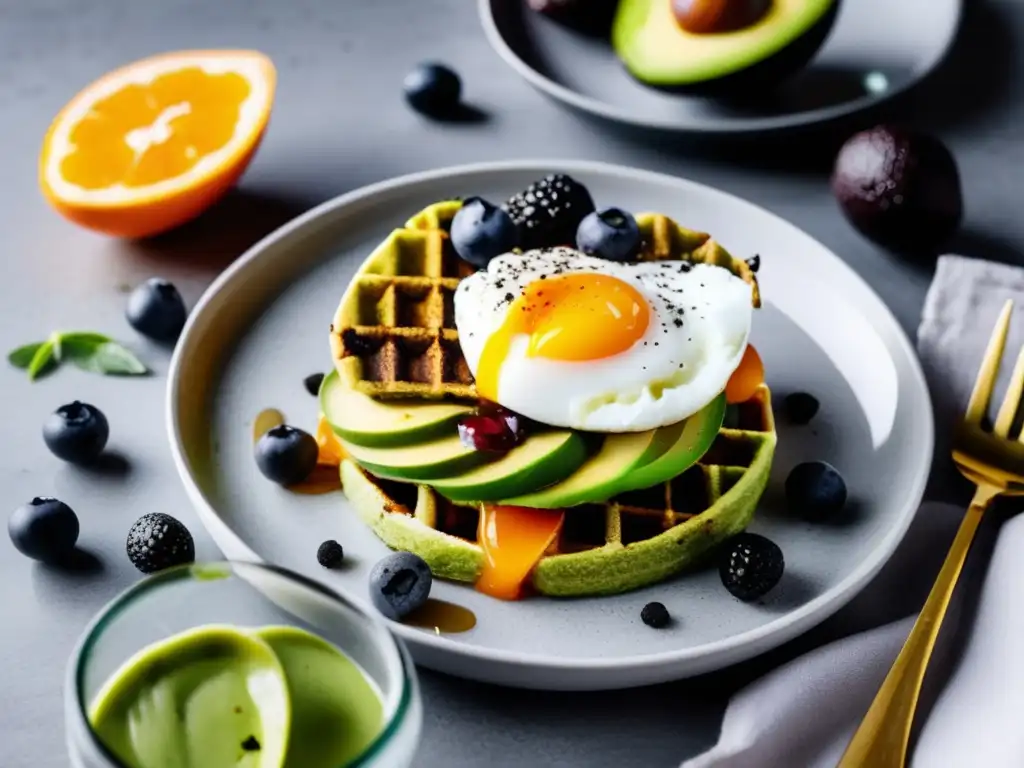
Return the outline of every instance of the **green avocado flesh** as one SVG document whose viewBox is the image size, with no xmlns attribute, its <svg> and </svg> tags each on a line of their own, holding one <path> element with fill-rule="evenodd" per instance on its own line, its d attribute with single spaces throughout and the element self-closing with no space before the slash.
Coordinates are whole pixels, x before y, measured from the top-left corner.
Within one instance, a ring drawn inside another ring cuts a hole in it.
<svg viewBox="0 0 1024 768">
<path fill-rule="evenodd" d="M 542 556 L 530 576 L 534 588 L 542 594 L 559 597 L 579 597 L 620 593 L 653 584 L 696 564 L 711 547 L 748 526 L 769 478 L 777 436 L 772 432 L 746 434 L 754 454 L 749 467 L 706 466 L 699 470 L 704 478 L 709 506 L 696 516 L 648 539 L 623 544 L 622 512 L 585 508 L 577 514 L 605 514 L 609 542 L 589 550 Z M 436 577 L 472 583 L 480 576 L 484 561 L 483 551 L 476 543 L 436 530 L 437 500 L 430 488 L 420 486 L 414 510 L 397 506 L 381 487 L 352 461 L 343 461 L 341 471 L 346 496 L 360 517 L 386 545 L 397 550 L 413 552 L 425 560 Z"/>
<path fill-rule="evenodd" d="M 813 34 L 820 22 L 826 21 L 836 4 L 836 0 L 773 0 L 769 10 L 754 24 L 734 31 L 710 34 L 697 34 L 686 31 L 676 22 L 670 0 L 621 0 L 612 28 L 612 45 L 629 72 L 640 81 L 657 86 L 683 86 L 710 81 L 740 72 L 771 58 L 797 43 L 806 35 Z M 825 39 L 822 33 L 813 50 Z"/>
<path fill-rule="evenodd" d="M 559 508 L 604 501 L 628 490 L 648 487 L 674 477 L 699 460 L 711 444 L 721 423 L 720 415 L 716 426 L 715 417 L 725 409 L 717 407 L 721 397 L 683 422 L 647 432 L 609 435 L 604 440 L 599 450 L 580 468 L 561 482 L 534 492 L 501 500 L 503 504 L 540 508 Z M 707 440 L 696 440 L 695 435 L 707 436 Z M 653 464 L 657 467 L 654 471 L 646 470 Z M 670 454 L 672 459 L 661 461 Z"/>
<path fill-rule="evenodd" d="M 722 426 L 726 405 L 725 395 L 722 394 L 697 414 L 682 422 L 678 438 L 667 450 L 653 460 L 635 469 L 624 478 L 617 493 L 647 488 L 669 480 L 681 474 L 700 459 L 709 449 Z"/>
<path fill-rule="evenodd" d="M 532 435 L 524 442 L 497 460 L 456 476 L 431 481 L 431 486 L 445 497 L 455 501 L 493 501 L 529 492 L 561 481 L 572 474 L 586 461 L 590 451 L 587 439 L 581 433 L 560 430 Z"/>
<path fill-rule="evenodd" d="M 305 631 L 289 627 L 264 627 L 255 631 L 216 625 L 195 628 L 148 646 L 127 661 L 105 684 L 90 707 L 89 720 L 100 741 L 128 768 L 337 768 L 363 752 L 383 728 L 383 706 L 378 692 L 353 662 L 327 642 Z"/>
<path fill-rule="evenodd" d="M 369 447 L 394 447 L 430 440 L 436 437 L 454 434 L 454 422 L 471 411 L 470 406 L 456 403 L 413 401 L 382 401 L 359 392 L 345 383 L 337 371 L 332 371 L 324 379 L 319 394 L 321 410 L 334 431 L 343 439 L 357 445 Z M 337 364 L 344 371 L 359 364 L 355 358 L 346 358 Z"/>
<path fill-rule="evenodd" d="M 388 479 L 429 481 L 456 476 L 482 464 L 495 460 L 498 455 L 466 447 L 458 434 L 454 433 L 447 437 L 430 442 L 391 448 L 370 448 L 353 444 L 345 440 L 341 441 L 345 452 L 371 473 Z"/>
<path fill-rule="evenodd" d="M 382 729 L 384 718 L 383 707 L 379 693 L 356 664 L 320 637 L 293 627 L 261 627 L 256 634 L 269 645 L 278 658 L 284 670 L 292 703 L 292 718 L 287 754 L 282 768 L 337 768 L 348 764 L 370 746 Z"/>
</svg>

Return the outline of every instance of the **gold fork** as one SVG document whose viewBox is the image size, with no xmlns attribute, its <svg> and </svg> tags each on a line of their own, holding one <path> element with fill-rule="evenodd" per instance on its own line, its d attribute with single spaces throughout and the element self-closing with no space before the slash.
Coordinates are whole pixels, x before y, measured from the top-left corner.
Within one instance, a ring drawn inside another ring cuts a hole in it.
<svg viewBox="0 0 1024 768">
<path fill-rule="evenodd" d="M 898 768 L 904 766 L 914 713 L 926 669 L 947 607 L 983 514 L 998 495 L 1021 495 L 1024 491 L 1024 432 L 1014 440 L 1008 436 L 1024 391 L 1024 347 L 1018 355 L 1009 387 L 990 433 L 983 426 L 1005 346 L 1013 304 L 1007 300 L 993 330 L 964 418 L 955 431 L 952 456 L 960 472 L 978 487 L 930 593 L 905 643 L 840 761 L 838 768 Z"/>
</svg>

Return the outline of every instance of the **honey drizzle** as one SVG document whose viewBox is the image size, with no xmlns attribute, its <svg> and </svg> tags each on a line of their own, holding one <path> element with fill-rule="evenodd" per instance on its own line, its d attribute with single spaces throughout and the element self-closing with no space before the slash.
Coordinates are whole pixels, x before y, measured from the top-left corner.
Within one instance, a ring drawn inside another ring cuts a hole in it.
<svg viewBox="0 0 1024 768">
<path fill-rule="evenodd" d="M 470 610 L 459 605 L 438 599 L 430 598 L 424 605 L 403 618 L 402 623 L 411 626 L 434 631 L 439 634 L 452 634 L 465 632 L 475 627 L 477 622 L 475 614 Z"/>
</svg>

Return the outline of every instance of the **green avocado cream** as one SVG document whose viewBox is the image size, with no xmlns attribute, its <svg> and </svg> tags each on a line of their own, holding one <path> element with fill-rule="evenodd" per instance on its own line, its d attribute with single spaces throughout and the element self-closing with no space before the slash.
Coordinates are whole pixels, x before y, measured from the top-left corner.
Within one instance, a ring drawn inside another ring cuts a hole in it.
<svg viewBox="0 0 1024 768">
<path fill-rule="evenodd" d="M 328 642 L 299 628 L 265 627 L 253 630 L 216 625 L 196 628 L 144 648 L 124 664 L 101 689 L 90 708 L 89 720 L 101 742 L 129 768 L 342 768 L 369 746 L 383 728 L 383 708 L 379 692 L 357 665 Z"/>
</svg>

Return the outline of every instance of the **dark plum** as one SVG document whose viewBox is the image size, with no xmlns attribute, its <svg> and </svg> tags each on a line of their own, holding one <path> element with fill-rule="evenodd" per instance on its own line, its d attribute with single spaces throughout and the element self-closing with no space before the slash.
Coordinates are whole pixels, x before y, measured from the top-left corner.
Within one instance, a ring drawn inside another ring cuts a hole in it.
<svg viewBox="0 0 1024 768">
<path fill-rule="evenodd" d="M 881 125 L 853 135 L 841 148 L 836 158 L 831 179 L 832 190 L 846 217 L 863 234 L 884 246 L 915 255 L 931 254 L 945 243 L 958 229 L 964 214 L 959 172 L 953 155 L 939 139 L 926 134 L 886 125 Z"/>
</svg>

